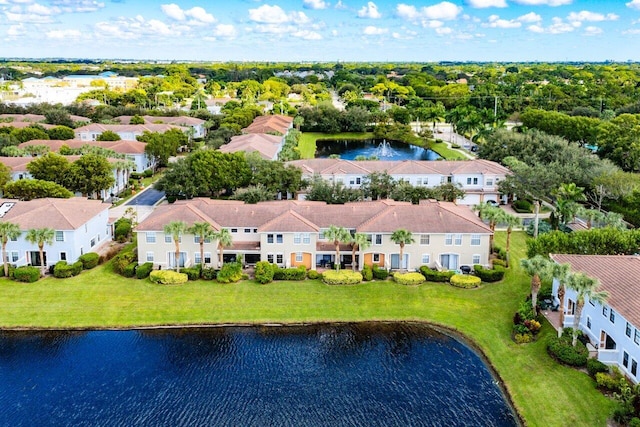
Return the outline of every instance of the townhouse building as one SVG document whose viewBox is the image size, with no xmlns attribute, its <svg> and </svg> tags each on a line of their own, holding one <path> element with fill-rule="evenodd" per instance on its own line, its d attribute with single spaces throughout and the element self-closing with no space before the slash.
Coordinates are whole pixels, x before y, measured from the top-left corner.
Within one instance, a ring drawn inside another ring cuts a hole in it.
<svg viewBox="0 0 640 427">
<path fill-rule="evenodd" d="M 142 135 L 145 131 L 153 133 L 153 132 L 162 133 L 172 129 L 179 129 L 184 132 L 187 132 L 187 128 L 179 126 L 164 124 L 148 124 L 132 125 L 128 124 L 124 125 L 106 124 L 92 123 L 75 129 L 74 128 L 75 138 L 84 141 L 96 141 L 101 134 L 106 131 L 111 131 L 119 135 L 122 140 L 136 140 L 136 137 Z"/>
<path fill-rule="evenodd" d="M 146 115 L 140 117 L 144 120 L 144 124 L 167 124 L 192 129 L 192 138 L 204 138 L 206 134 L 205 120 L 188 116 L 152 116 Z M 113 119 L 124 125 L 130 124 L 132 116 L 118 116 Z"/>
</svg>

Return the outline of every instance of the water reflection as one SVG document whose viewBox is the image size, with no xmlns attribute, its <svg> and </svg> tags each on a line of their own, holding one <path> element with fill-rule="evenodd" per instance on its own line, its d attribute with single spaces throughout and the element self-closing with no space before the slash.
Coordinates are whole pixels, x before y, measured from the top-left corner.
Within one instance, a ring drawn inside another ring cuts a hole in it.
<svg viewBox="0 0 640 427">
<path fill-rule="evenodd" d="M 375 157 L 379 160 L 437 160 L 441 158 L 438 154 L 431 150 L 408 144 L 402 142 L 374 139 L 369 140 L 321 140 L 316 142 L 316 158 L 326 158 L 332 155 L 339 155 L 341 159 L 350 160 L 354 160 L 357 158 L 363 158 L 367 159 Z"/>
</svg>

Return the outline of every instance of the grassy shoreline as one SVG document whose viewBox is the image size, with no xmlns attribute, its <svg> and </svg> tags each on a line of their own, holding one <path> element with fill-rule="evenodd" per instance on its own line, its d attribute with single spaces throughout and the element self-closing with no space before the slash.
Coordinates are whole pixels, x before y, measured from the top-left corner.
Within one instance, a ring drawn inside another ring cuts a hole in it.
<svg viewBox="0 0 640 427">
<path fill-rule="evenodd" d="M 261 285 L 252 282 L 224 285 L 205 281 L 190 282 L 181 286 L 160 287 L 149 282 L 123 278 L 114 274 L 108 265 L 83 273 L 78 277 L 62 280 L 48 278 L 32 284 L 21 284 L 4 279 L 0 281 L 0 328 L 93 329 L 98 326 L 107 329 L 167 326 L 208 325 L 302 324 L 331 322 L 394 321 L 426 322 L 460 334 L 480 350 L 500 377 L 518 413 L 528 425 L 574 426 L 579 425 L 604 426 L 613 403 L 595 389 L 593 380 L 585 374 L 558 364 L 546 354 L 545 338 L 556 333 L 546 321 L 539 340 L 531 344 L 517 345 L 510 338 L 512 315 L 529 291 L 529 280 L 514 261 L 513 269 L 502 283 L 486 285 L 476 290 L 464 290 L 447 285 L 430 283 L 415 287 L 402 286 L 392 282 L 371 282 L 349 287 L 329 287 L 317 281 L 283 282 Z M 512 241 L 512 255 L 515 260 L 524 257 L 525 248 L 525 233 L 514 233 Z M 504 245 L 505 233 L 496 233 L 496 243 Z"/>
<path fill-rule="evenodd" d="M 329 133 L 309 132 L 303 132 L 300 140 L 298 144 L 298 148 L 302 159 L 311 159 L 315 158 L 316 146 L 316 140 L 365 140 L 374 138 L 373 133 L 369 132 L 360 133 L 348 132 L 337 133 L 333 134 Z"/>
</svg>

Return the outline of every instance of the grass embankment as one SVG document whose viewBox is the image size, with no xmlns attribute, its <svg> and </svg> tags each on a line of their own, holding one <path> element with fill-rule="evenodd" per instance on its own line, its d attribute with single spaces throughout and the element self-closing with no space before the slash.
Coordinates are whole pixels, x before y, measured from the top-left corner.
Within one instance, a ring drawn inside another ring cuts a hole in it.
<svg viewBox="0 0 640 427">
<path fill-rule="evenodd" d="M 368 132 L 362 133 L 338 133 L 332 134 L 328 133 L 304 132 L 301 136 L 298 146 L 302 159 L 310 159 L 315 158 L 316 146 L 316 140 L 361 140 L 374 138 L 373 133 Z"/>
<path fill-rule="evenodd" d="M 455 149 L 450 148 L 446 143 L 442 142 L 443 143 L 433 143 L 428 147 L 441 156 L 444 160 L 469 160 L 469 157 L 466 156 L 459 151 Z"/>
<path fill-rule="evenodd" d="M 261 285 L 251 282 L 223 285 L 212 282 L 197 281 L 180 286 L 157 286 L 145 280 L 126 279 L 114 274 L 108 266 L 102 266 L 73 278 L 61 280 L 50 278 L 31 284 L 21 284 L 0 278 L 0 326 L 8 328 L 23 327 L 39 328 L 124 327 L 178 324 L 342 322 L 377 320 L 425 321 L 456 329 L 474 341 L 484 352 L 502 378 L 518 410 L 529 426 L 604 426 L 612 403 L 595 390 L 594 383 L 586 374 L 559 365 L 547 355 L 544 340 L 556 332 L 545 321 L 539 341 L 517 346 L 510 338 L 513 313 L 529 291 L 529 279 L 520 269 L 518 262 L 513 262 L 513 267 L 503 282 L 484 286 L 476 290 L 464 290 L 447 285 L 430 283 L 415 287 L 406 287 L 390 282 L 372 282 L 354 286 L 327 286 L 317 281 L 283 282 Z M 511 257 L 515 260 L 525 257 L 525 233 L 513 233 Z M 497 233 L 496 242 L 504 246 L 505 233 Z"/>
</svg>

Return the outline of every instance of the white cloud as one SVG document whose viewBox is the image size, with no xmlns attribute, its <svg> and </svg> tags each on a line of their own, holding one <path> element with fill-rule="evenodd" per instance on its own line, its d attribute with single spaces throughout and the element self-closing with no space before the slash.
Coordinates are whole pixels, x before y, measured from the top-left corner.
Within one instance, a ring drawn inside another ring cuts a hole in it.
<svg viewBox="0 0 640 427">
<path fill-rule="evenodd" d="M 321 40 L 322 36 L 318 33 L 313 31 L 304 30 L 300 30 L 292 33 L 290 34 L 294 37 L 299 38 L 306 40 Z"/>
<path fill-rule="evenodd" d="M 504 8 L 508 6 L 505 0 L 467 0 L 466 2 L 470 7 L 475 8 L 487 8 L 491 7 Z"/>
<path fill-rule="evenodd" d="M 593 26 L 589 26 L 584 29 L 584 33 L 583 34 L 587 36 L 592 36 L 597 35 L 602 33 L 603 31 L 601 28 Z"/>
<path fill-rule="evenodd" d="M 338 1 L 334 7 L 335 9 L 339 10 L 343 10 L 347 9 L 347 6 L 341 1 L 343 0 L 338 0 Z"/>
<path fill-rule="evenodd" d="M 357 15 L 361 18 L 378 19 L 382 17 L 381 13 L 379 12 L 377 7 L 375 3 L 371 2 L 368 2 L 366 6 L 364 6 L 359 10 Z"/>
<path fill-rule="evenodd" d="M 632 29 L 624 31 L 623 30 L 623 34 L 636 35 L 640 34 L 640 29 Z"/>
<path fill-rule="evenodd" d="M 8 21 L 13 22 L 43 23 L 49 23 L 53 22 L 53 21 L 50 15 L 45 15 L 33 13 L 22 13 L 22 11 L 18 9 L 17 11 L 5 11 L 5 15 Z"/>
<path fill-rule="evenodd" d="M 48 31 L 45 35 L 50 39 L 63 39 L 78 38 L 82 35 L 80 31 L 73 29 L 65 29 L 61 30 L 56 30 Z"/>
<path fill-rule="evenodd" d="M 388 29 L 386 28 L 381 28 L 373 26 L 368 26 L 364 28 L 363 33 L 366 35 L 380 35 L 388 33 Z"/>
<path fill-rule="evenodd" d="M 403 3 L 397 5 L 396 10 L 396 15 L 401 18 L 411 21 L 417 20 L 420 18 L 420 14 L 414 5 L 401 4 Z"/>
<path fill-rule="evenodd" d="M 323 0 L 304 0 L 303 3 L 303 7 L 308 9 L 319 10 L 325 9 L 329 7 L 329 4 Z"/>
<path fill-rule="evenodd" d="M 492 28 L 500 28 L 502 29 L 517 28 L 521 27 L 522 23 L 518 21 L 514 20 L 508 20 L 502 19 L 497 15 L 492 15 L 488 17 L 488 22 L 482 24 L 483 27 Z"/>
<path fill-rule="evenodd" d="M 220 24 L 215 27 L 215 28 L 213 32 L 214 36 L 223 38 L 230 39 L 234 38 L 237 34 L 237 32 L 234 26 L 230 24 Z"/>
<path fill-rule="evenodd" d="M 633 0 L 630 2 L 626 3 L 626 6 L 633 9 L 637 9 L 640 10 L 640 0 Z"/>
<path fill-rule="evenodd" d="M 582 25 L 578 20 L 572 23 L 568 23 L 564 22 L 561 18 L 553 17 L 551 25 L 545 28 L 540 25 L 536 24 L 526 27 L 529 31 L 537 33 L 560 34 L 571 32 Z"/>
<path fill-rule="evenodd" d="M 519 16 L 521 17 L 516 18 L 517 21 L 527 23 L 531 23 L 538 22 L 542 21 L 542 17 L 534 12 L 530 12 L 530 13 L 523 15 Z"/>
<path fill-rule="evenodd" d="M 103 21 L 96 23 L 94 27 L 95 33 L 98 37 L 122 39 L 127 40 L 139 39 L 144 36 L 156 37 L 161 36 L 166 36 L 177 37 L 190 30 L 190 27 L 183 25 L 168 25 L 161 21 L 154 19 L 146 21 L 142 16 L 138 15 L 133 18 L 120 17 L 110 22 Z"/>
<path fill-rule="evenodd" d="M 255 22 L 267 24 L 278 24 L 289 23 L 304 24 L 310 21 L 308 17 L 302 12 L 290 12 L 288 15 L 283 9 L 276 5 L 272 6 L 266 4 L 254 9 L 249 9 L 249 19 Z"/>
<path fill-rule="evenodd" d="M 191 23 L 198 24 L 205 24 L 214 23 L 215 19 L 212 14 L 206 12 L 204 8 L 197 6 L 187 10 L 184 10 L 176 4 L 172 3 L 173 4 L 165 4 L 161 5 L 161 9 L 166 16 L 178 21 L 184 21 L 188 18 L 192 19 Z"/>
<path fill-rule="evenodd" d="M 171 18 L 176 20 L 181 21 L 185 20 L 186 18 L 185 12 L 177 4 L 171 3 L 173 4 L 167 4 L 161 5 L 161 9 L 165 15 Z"/>
<path fill-rule="evenodd" d="M 396 6 L 396 15 L 401 18 L 415 23 L 419 22 L 425 27 L 429 26 L 428 21 L 435 20 L 455 20 L 462 11 L 462 8 L 450 2 L 445 1 L 434 5 L 426 7 L 424 7 L 419 10 L 414 6 L 401 3 Z"/>
<path fill-rule="evenodd" d="M 521 5 L 538 6 L 550 6 L 555 7 L 557 6 L 568 5 L 572 3 L 572 0 L 510 0 L 516 3 Z"/>
<path fill-rule="evenodd" d="M 530 31 L 536 33 L 544 33 L 544 29 L 542 26 L 535 24 L 528 27 L 526 28 Z"/>
<path fill-rule="evenodd" d="M 204 23 L 214 23 L 215 19 L 213 15 L 207 12 L 204 8 L 196 6 L 190 9 L 185 12 L 186 15 L 192 18 L 196 21 Z"/>
<path fill-rule="evenodd" d="M 44 15 L 53 15 L 58 14 L 60 13 L 60 9 L 56 8 L 52 8 L 36 3 L 28 5 L 26 9 L 28 13 L 33 14 L 46 16 Z"/>
<path fill-rule="evenodd" d="M 579 12 L 572 12 L 568 15 L 567 19 L 570 21 L 587 21 L 592 22 L 611 21 L 616 21 L 619 17 L 618 15 L 611 13 L 606 15 L 588 11 L 584 10 Z"/>
<path fill-rule="evenodd" d="M 8 29 L 6 34 L 13 37 L 22 36 L 26 34 L 27 33 L 26 26 L 21 23 L 16 25 L 11 25 Z"/>
<path fill-rule="evenodd" d="M 447 27 L 443 27 L 439 28 L 435 28 L 437 29 L 435 30 L 438 35 L 448 35 L 452 33 L 453 31 L 451 28 Z"/>
<path fill-rule="evenodd" d="M 100 2 L 93 0 L 54 0 L 50 2 L 54 6 L 60 7 L 64 12 L 71 13 L 81 13 L 92 12 L 96 11 L 105 7 L 104 2 Z"/>
</svg>

